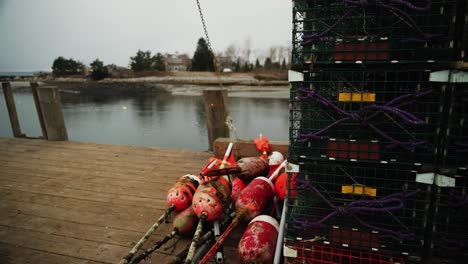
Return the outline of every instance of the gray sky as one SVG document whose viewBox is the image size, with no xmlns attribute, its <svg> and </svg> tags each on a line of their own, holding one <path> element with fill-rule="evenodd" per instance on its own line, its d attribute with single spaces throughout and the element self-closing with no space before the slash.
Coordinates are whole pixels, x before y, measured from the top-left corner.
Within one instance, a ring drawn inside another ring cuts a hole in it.
<svg viewBox="0 0 468 264">
<path fill-rule="evenodd" d="M 73 0 L 0 0 L 0 71 L 25 71 L 49 69 L 54 59 L 59 56 L 71 57 L 87 64 L 98 57 L 107 64 L 112 63 L 127 66 L 129 62 L 129 57 L 135 54 L 138 49 L 149 50 L 153 52 L 186 52 L 193 56 L 197 39 L 203 35 L 202 28 L 195 0 Z M 266 50 L 273 45 L 289 45 L 291 38 L 291 0 L 285 0 L 200 0 L 203 8 L 211 40 L 215 51 L 224 51 L 229 44 L 236 43 L 240 48 L 244 45 L 246 38 L 250 36 L 252 49 Z"/>
</svg>

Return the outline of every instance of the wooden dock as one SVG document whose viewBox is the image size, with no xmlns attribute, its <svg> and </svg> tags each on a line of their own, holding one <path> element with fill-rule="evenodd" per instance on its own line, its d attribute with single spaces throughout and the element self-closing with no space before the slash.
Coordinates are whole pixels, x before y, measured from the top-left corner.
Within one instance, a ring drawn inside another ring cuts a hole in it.
<svg viewBox="0 0 468 264">
<path fill-rule="evenodd" d="M 131 248 L 134 244 L 164 211 L 167 191 L 179 177 L 188 173 L 198 173 L 212 153 L 168 149 L 68 142 L 58 142 L 12 138 L 0 138 L 0 264 L 19 263 L 90 263 L 117 263 Z M 227 242 L 225 250 L 229 263 L 236 263 L 235 252 L 238 237 Z M 170 251 L 160 250 L 152 256 L 153 263 L 168 263 L 171 258 Z M 172 224 L 166 224 L 161 227 L 146 246 L 159 239 L 170 231 Z M 187 239 L 180 242 L 173 254 L 180 252 L 188 242 Z"/>
</svg>

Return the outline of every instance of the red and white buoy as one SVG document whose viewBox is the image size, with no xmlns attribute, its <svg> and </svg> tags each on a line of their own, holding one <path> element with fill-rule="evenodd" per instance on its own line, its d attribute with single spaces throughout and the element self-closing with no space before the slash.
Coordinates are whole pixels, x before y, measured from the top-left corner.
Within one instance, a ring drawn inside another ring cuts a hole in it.
<svg viewBox="0 0 468 264">
<path fill-rule="evenodd" d="M 222 215 L 223 211 L 223 207 L 229 203 L 231 191 L 231 184 L 229 181 L 228 176 L 223 176 L 216 178 L 218 179 L 199 185 L 199 186 L 194 195 L 193 198 L 192 206 L 196 215 L 201 218 L 203 214 L 206 221 L 213 221 L 217 219 Z"/>
<path fill-rule="evenodd" d="M 279 229 L 279 224 L 273 217 L 266 215 L 259 215 L 252 220 L 247 227 L 238 245 L 238 255 L 240 263 L 254 263 L 271 264 L 273 262 Z"/>
<path fill-rule="evenodd" d="M 199 263 L 200 264 L 206 263 L 226 239 L 232 230 L 237 226 L 240 221 L 247 221 L 251 220 L 262 213 L 265 209 L 268 202 L 273 200 L 275 193 L 273 182 L 278 175 L 280 170 L 285 166 L 286 162 L 284 161 L 273 174 L 269 178 L 263 177 L 258 177 L 252 180 L 252 181 L 240 194 L 235 203 L 236 211 L 236 216 L 224 232 Z"/>
<path fill-rule="evenodd" d="M 216 221 L 223 213 L 223 208 L 229 204 L 231 197 L 231 184 L 229 176 L 225 176 L 217 177 L 216 180 L 209 181 L 199 185 L 194 195 L 192 205 L 195 214 L 200 218 L 186 258 L 185 263 L 191 263 L 195 252 L 196 246 L 200 238 L 204 223 L 207 221 Z M 220 167 L 222 169 L 231 155 L 233 144 L 230 142 L 222 163 Z"/>
<path fill-rule="evenodd" d="M 187 174 L 178 179 L 178 180 L 174 185 L 168 192 L 167 197 L 167 203 L 168 207 L 174 206 L 174 211 L 178 212 L 182 211 L 191 205 L 193 196 L 197 189 L 200 183 L 200 178 L 194 175 Z"/>
<path fill-rule="evenodd" d="M 282 152 L 274 151 L 268 156 L 268 163 L 270 166 L 273 165 L 280 165 L 284 160 L 284 156 L 280 153 Z"/>
</svg>

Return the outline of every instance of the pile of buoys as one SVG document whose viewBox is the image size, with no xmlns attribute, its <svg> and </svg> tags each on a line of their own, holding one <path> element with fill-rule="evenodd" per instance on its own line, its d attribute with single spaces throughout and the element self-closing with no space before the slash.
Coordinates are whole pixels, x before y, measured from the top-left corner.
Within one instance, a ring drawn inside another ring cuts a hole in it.
<svg viewBox="0 0 468 264">
<path fill-rule="evenodd" d="M 276 206 L 280 200 L 285 198 L 287 189 L 286 182 L 287 174 L 280 172 L 285 168 L 286 162 L 280 152 L 270 152 L 267 138 L 262 136 L 256 142 L 257 149 L 263 154 L 259 157 L 246 157 L 235 161 L 232 152 L 233 143 L 229 145 L 223 160 L 211 158 L 198 176 L 188 174 L 179 178 L 167 194 L 167 210 L 118 264 L 138 263 L 171 239 L 177 236 L 193 236 L 192 242 L 189 247 L 177 255 L 173 263 L 205 263 L 217 252 L 217 263 L 223 262 L 221 247 L 224 241 L 236 225 L 241 222 L 249 223 L 238 245 L 238 262 L 243 263 L 272 263 L 279 231 L 278 221 L 272 216 L 266 214 Z M 174 218 L 172 231 L 142 253 L 135 256 L 145 242 L 165 220 L 167 220 L 172 212 L 178 213 Z M 219 232 L 224 229 L 223 234 Z"/>
</svg>

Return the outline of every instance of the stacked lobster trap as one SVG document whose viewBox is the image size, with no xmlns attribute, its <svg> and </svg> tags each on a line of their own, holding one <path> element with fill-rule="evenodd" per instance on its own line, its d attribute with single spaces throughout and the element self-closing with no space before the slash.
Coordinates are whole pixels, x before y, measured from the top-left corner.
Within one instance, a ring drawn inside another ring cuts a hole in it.
<svg viewBox="0 0 468 264">
<path fill-rule="evenodd" d="M 468 258 L 461 250 L 468 247 L 468 229 L 462 226 L 468 219 L 467 177 L 468 153 L 468 87 L 463 72 L 453 72 L 453 64 L 466 60 L 468 26 L 468 2 L 463 0 L 297 0 L 293 2 L 293 41 L 291 83 L 290 110 L 290 137 L 289 162 L 299 165 L 297 171 L 289 175 L 288 208 L 285 249 L 286 263 L 423 263 L 442 260 L 452 264 Z M 451 254 L 443 248 L 453 248 L 458 254 Z"/>
</svg>

